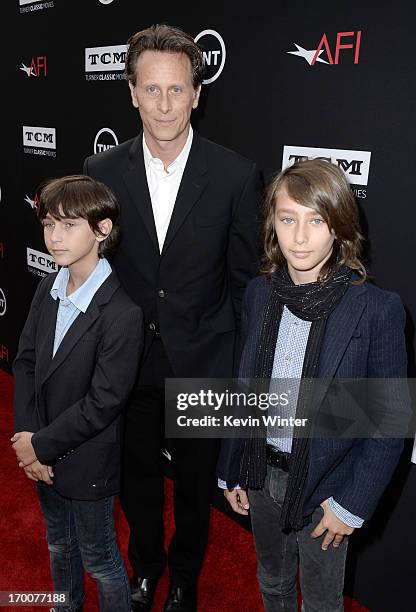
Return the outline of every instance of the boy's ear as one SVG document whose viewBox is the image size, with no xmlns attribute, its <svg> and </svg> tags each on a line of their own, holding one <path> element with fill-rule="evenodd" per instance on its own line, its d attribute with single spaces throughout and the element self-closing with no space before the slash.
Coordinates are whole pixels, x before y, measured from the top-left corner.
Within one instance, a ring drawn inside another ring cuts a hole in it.
<svg viewBox="0 0 416 612">
<path fill-rule="evenodd" d="M 111 220 L 107 218 L 99 222 L 98 226 L 100 231 L 102 235 L 98 234 L 96 236 L 97 240 L 100 242 L 104 240 L 108 237 L 112 230 L 113 225 Z"/>
</svg>

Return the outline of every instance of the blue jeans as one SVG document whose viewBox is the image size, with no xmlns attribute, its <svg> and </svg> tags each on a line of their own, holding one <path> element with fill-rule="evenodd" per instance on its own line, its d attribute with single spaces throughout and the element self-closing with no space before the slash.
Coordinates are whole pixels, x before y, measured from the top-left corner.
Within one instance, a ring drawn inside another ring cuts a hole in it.
<svg viewBox="0 0 416 612">
<path fill-rule="evenodd" d="M 331 544 L 325 552 L 320 548 L 325 534 L 313 540 L 310 535 L 323 516 L 323 509 L 319 506 L 312 515 L 312 522 L 299 531 L 283 532 L 280 526 L 280 514 L 286 490 L 288 474 L 276 467 L 268 466 L 266 479 L 262 490 L 249 490 L 250 512 L 258 563 L 257 576 L 266 612 L 297 612 L 297 569 L 299 560 L 300 582 L 303 602 L 302 612 L 343 612 L 343 595 L 344 575 L 348 538 L 344 538 L 339 548 L 334 548 Z"/>
<path fill-rule="evenodd" d="M 71 500 L 60 495 L 52 486 L 38 482 L 38 494 L 43 515 L 45 521 L 52 576 L 55 590 L 69 592 L 69 605 L 54 608 L 58 611 L 72 612 L 81 608 L 85 598 L 83 572 L 84 568 L 97 583 L 100 608 L 101 612 L 130 612 L 130 591 L 128 577 L 124 563 L 117 545 L 113 518 L 114 496 L 92 501 Z"/>
</svg>

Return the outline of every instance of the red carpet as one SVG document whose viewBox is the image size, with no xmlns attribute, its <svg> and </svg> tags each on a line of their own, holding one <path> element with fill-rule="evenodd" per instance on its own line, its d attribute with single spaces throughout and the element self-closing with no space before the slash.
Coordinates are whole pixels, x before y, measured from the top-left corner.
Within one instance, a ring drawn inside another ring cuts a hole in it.
<svg viewBox="0 0 416 612">
<path fill-rule="evenodd" d="M 0 520 L 0 540 L 2 545 L 0 551 L 0 591 L 35 591 L 52 590 L 49 568 L 48 554 L 42 518 L 38 506 L 33 483 L 27 479 L 18 467 L 9 441 L 13 432 L 12 419 L 12 378 L 0 370 L 0 443 L 1 447 L 0 492 L 1 505 Z M 251 534 L 245 530 L 213 508 L 211 525 L 210 542 L 199 584 L 199 612 L 259 612 L 263 609 L 255 575 L 255 555 Z M 121 550 L 126 560 L 128 528 L 121 511 L 117 508 L 116 520 Z M 98 608 L 94 582 L 87 577 L 87 601 L 84 612 L 97 612 Z M 171 484 L 167 481 L 166 537 L 170 538 L 173 528 Z M 168 586 L 168 577 L 166 572 L 159 584 L 154 612 L 162 609 Z M 365 608 L 345 597 L 345 612 L 370 612 Z M 41 607 L 25 607 L 25 610 L 49 610 Z M 13 606 L 1 610 L 17 610 Z"/>
</svg>

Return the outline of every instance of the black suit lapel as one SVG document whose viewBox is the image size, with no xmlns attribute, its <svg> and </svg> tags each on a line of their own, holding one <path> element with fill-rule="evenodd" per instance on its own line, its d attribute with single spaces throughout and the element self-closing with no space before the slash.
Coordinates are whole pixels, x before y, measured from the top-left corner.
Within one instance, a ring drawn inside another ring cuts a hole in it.
<svg viewBox="0 0 416 612">
<path fill-rule="evenodd" d="M 203 150 L 201 141 L 198 135 L 194 131 L 192 145 L 179 189 L 169 226 L 162 250 L 161 257 L 163 257 L 168 248 L 185 219 L 193 207 L 200 197 L 208 182 L 207 165 Z"/>
<path fill-rule="evenodd" d="M 124 175 L 124 179 L 131 198 L 135 205 L 140 215 L 148 233 L 155 247 L 159 251 L 158 242 L 153 212 L 149 191 L 144 163 L 142 141 L 142 132 L 133 142 L 129 152 L 130 164 Z"/>
<path fill-rule="evenodd" d="M 46 299 L 42 304 L 42 317 L 40 321 L 37 337 L 39 338 L 39 344 L 36 350 L 36 360 L 37 364 L 36 373 L 36 386 L 39 387 L 41 382 L 45 377 L 50 365 L 52 358 L 56 323 L 59 300 L 54 300 L 49 294 Z"/>
<path fill-rule="evenodd" d="M 64 361 L 79 341 L 100 315 L 100 307 L 108 302 L 113 294 L 120 285 L 117 277 L 113 272 L 106 280 L 97 291 L 85 313 L 80 313 L 72 324 L 61 342 L 53 358 L 51 360 L 55 331 L 55 325 L 51 326 L 52 336 L 52 343 L 48 365 L 46 371 L 41 379 L 42 385 Z M 80 355 L 80 367 L 82 367 L 82 355 Z"/>
</svg>

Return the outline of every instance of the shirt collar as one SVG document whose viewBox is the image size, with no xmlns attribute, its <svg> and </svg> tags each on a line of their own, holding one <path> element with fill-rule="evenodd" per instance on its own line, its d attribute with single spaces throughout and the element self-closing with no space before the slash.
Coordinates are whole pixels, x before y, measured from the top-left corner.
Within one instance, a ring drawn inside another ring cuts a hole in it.
<svg viewBox="0 0 416 612">
<path fill-rule="evenodd" d="M 189 125 L 189 130 L 187 139 L 185 144 L 182 150 L 178 156 L 168 167 L 168 172 L 170 167 L 172 169 L 178 166 L 184 168 L 186 164 L 192 144 L 193 140 L 193 130 L 191 125 Z M 144 163 L 147 172 L 151 163 L 153 162 L 158 165 L 162 164 L 163 168 L 163 162 L 158 158 L 153 157 L 146 143 L 144 133 L 143 134 L 143 140 L 142 138 L 143 146 Z"/>
<path fill-rule="evenodd" d="M 74 292 L 68 296 L 66 294 L 67 285 L 69 278 L 69 271 L 67 267 L 61 268 L 57 275 L 50 292 L 51 296 L 55 300 L 59 298 L 60 301 L 69 301 L 79 310 L 85 313 L 96 292 L 106 278 L 110 275 L 112 270 L 110 265 L 105 258 L 100 258 L 95 268 L 85 282 Z"/>
</svg>

